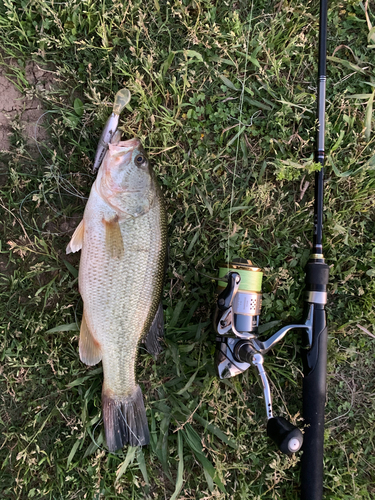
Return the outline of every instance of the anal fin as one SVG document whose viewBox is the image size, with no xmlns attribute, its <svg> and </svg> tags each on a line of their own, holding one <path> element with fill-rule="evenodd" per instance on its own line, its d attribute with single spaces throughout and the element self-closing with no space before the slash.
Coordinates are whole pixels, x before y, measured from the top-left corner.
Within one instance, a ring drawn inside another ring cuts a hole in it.
<svg viewBox="0 0 375 500">
<path fill-rule="evenodd" d="M 79 346 L 79 353 L 81 361 L 87 365 L 91 366 L 96 364 L 101 361 L 102 357 L 101 347 L 99 342 L 94 338 L 87 324 L 86 318 L 84 313 L 82 319 L 80 331 Z"/>
<path fill-rule="evenodd" d="M 66 254 L 73 253 L 74 253 L 82 249 L 84 233 L 84 221 L 82 220 L 75 230 L 69 243 L 66 249 Z"/>
<path fill-rule="evenodd" d="M 162 303 L 160 303 L 148 333 L 147 334 L 144 339 L 145 346 L 148 352 L 155 357 L 163 351 L 160 341 L 164 336 L 164 319 Z"/>
</svg>

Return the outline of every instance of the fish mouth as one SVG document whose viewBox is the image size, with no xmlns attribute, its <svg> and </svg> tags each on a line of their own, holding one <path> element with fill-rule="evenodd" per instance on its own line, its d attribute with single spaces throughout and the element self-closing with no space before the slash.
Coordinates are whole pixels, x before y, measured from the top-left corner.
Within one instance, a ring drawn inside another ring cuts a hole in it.
<svg viewBox="0 0 375 500">
<path fill-rule="evenodd" d="M 110 162 L 115 161 L 115 163 L 121 162 L 123 165 L 123 163 L 127 163 L 131 161 L 134 149 L 135 148 L 131 148 L 118 146 L 109 145 L 109 154 Z"/>
<path fill-rule="evenodd" d="M 109 144 L 109 148 L 111 149 L 118 148 L 125 148 L 129 150 L 133 150 L 134 148 L 138 147 L 142 144 L 141 143 L 140 139 L 136 137 L 136 138 L 131 139 L 124 141 L 119 141 L 115 143 L 111 144 Z"/>
<path fill-rule="evenodd" d="M 141 143 L 140 139 L 134 138 L 126 141 L 120 141 L 113 144 L 109 144 L 109 154 L 112 159 L 117 159 L 118 162 L 121 157 L 122 162 L 128 162 L 131 160 L 132 156 L 134 150 L 140 147 Z"/>
</svg>

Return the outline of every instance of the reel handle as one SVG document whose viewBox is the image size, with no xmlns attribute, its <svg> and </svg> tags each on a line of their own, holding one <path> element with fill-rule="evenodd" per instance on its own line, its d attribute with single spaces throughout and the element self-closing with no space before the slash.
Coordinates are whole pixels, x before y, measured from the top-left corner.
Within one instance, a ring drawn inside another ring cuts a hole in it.
<svg viewBox="0 0 375 500">
<path fill-rule="evenodd" d="M 282 417 L 274 417 L 269 419 L 267 425 L 267 434 L 278 446 L 281 452 L 289 456 L 297 452 L 301 449 L 303 442 L 303 435 L 300 429 L 295 426 Z"/>
<path fill-rule="evenodd" d="M 238 340 L 233 351 L 235 359 L 241 362 L 245 362 L 251 364 L 256 367 L 262 383 L 264 397 L 268 420 L 267 427 L 267 434 L 277 445 L 281 452 L 290 456 L 294 453 L 298 452 L 301 448 L 303 443 L 303 436 L 302 431 L 282 417 L 273 417 L 271 395 L 268 379 L 263 366 L 263 355 L 255 351 L 250 341 Z"/>
</svg>

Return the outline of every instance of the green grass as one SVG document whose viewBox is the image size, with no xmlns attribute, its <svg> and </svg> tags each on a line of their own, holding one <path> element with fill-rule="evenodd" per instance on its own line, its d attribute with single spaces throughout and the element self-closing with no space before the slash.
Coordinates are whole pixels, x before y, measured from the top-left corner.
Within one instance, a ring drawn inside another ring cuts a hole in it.
<svg viewBox="0 0 375 500">
<path fill-rule="evenodd" d="M 262 321 L 294 322 L 302 317 L 304 270 L 311 247 L 317 59 L 318 2 L 295 0 L 276 3 L 262 0 L 253 3 L 204 0 L 71 2 L 3 1 L 0 6 L 1 63 L 9 77 L 25 96 L 36 92 L 47 112 L 43 123 L 49 135 L 37 155 L 22 131 L 22 123 L 15 123 L 9 151 L 1 153 L 1 249 L 0 258 L 1 422 L 2 428 L 0 489 L 5 499 L 172 499 L 298 499 L 299 459 L 282 456 L 266 435 L 262 394 L 254 372 L 221 383 L 214 372 L 214 336 L 210 322 L 215 300 L 215 264 L 228 257 L 246 257 L 265 269 Z M 375 224 L 374 209 L 375 167 L 372 101 L 375 82 L 374 35 L 367 22 L 375 24 L 375 6 L 353 0 L 332 3 L 329 10 L 325 214 L 324 254 L 331 267 L 327 311 L 330 330 L 325 455 L 325 499 L 373 499 L 375 494 L 375 383 L 375 317 Z M 93 179 L 91 168 L 98 139 L 118 89 L 127 86 L 133 97 L 121 120 L 125 136 L 142 138 L 163 189 L 169 217 L 170 260 L 165 287 L 166 327 L 165 350 L 156 364 L 146 352 L 140 355 L 138 374 L 145 396 L 152 437 L 151 445 L 143 450 L 127 449 L 110 455 L 103 447 L 100 400 L 102 376 L 101 367 L 88 368 L 80 362 L 76 348 L 82 308 L 77 285 L 78 256 L 65 256 L 65 247 L 81 216 Z M 289 335 L 265 360 L 272 382 L 275 412 L 301 424 L 301 365 L 297 332 Z M 53 88 L 46 90 L 28 84 L 24 70 L 30 60 L 53 72 Z M 306 181 L 311 184 L 300 198 Z"/>
</svg>

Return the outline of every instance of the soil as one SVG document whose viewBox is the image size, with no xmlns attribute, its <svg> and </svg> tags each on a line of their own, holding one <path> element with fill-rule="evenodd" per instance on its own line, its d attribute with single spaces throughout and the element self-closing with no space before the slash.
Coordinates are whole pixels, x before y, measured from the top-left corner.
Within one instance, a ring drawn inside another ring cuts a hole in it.
<svg viewBox="0 0 375 500">
<path fill-rule="evenodd" d="M 25 71 L 25 75 L 31 90 L 30 94 L 22 94 L 15 86 L 6 75 L 12 73 L 5 67 L 0 65 L 0 151 L 9 151 L 10 147 L 9 135 L 12 133 L 12 121 L 18 118 L 23 128 L 23 133 L 32 147 L 36 141 L 40 142 L 46 140 L 47 136 L 46 131 L 39 125 L 36 130 L 36 124 L 41 125 L 42 119 L 38 121 L 43 113 L 43 109 L 42 104 L 39 99 L 35 97 L 35 93 L 44 89 L 49 89 L 54 79 L 53 72 L 41 69 L 36 63 L 32 62 L 27 64 Z"/>
</svg>

